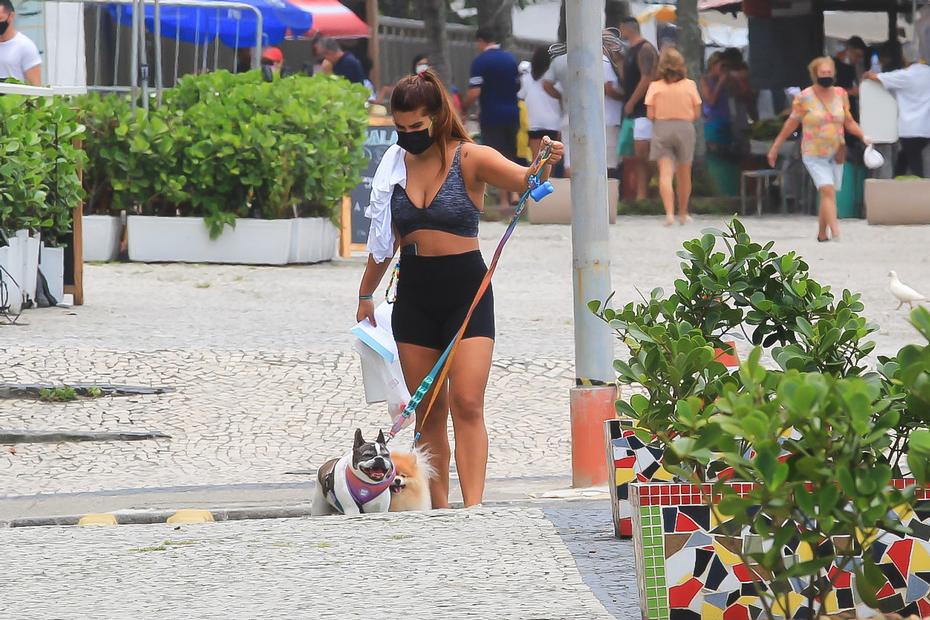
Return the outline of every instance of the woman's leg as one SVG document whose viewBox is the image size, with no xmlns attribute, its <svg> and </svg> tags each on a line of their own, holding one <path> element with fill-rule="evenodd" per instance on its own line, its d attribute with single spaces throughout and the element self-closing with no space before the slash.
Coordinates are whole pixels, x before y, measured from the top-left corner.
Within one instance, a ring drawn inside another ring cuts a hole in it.
<svg viewBox="0 0 930 620">
<path fill-rule="evenodd" d="M 665 225 L 671 225 L 674 221 L 674 206 L 675 200 L 673 184 L 673 178 L 675 174 L 675 162 L 669 158 L 662 158 L 658 160 L 659 180 L 659 190 L 665 212 Z"/>
<path fill-rule="evenodd" d="M 462 339 L 449 374 L 449 400 L 451 407 L 455 441 L 455 452 L 456 466 L 466 507 L 481 503 L 485 484 L 488 455 L 488 437 L 484 419 L 484 398 L 491 365 L 494 341 L 485 337 Z"/>
<path fill-rule="evenodd" d="M 818 238 L 822 239 L 826 238 L 828 228 L 833 239 L 839 237 L 839 230 L 838 226 L 835 188 L 831 185 L 824 185 L 819 189 L 820 199 L 819 227 Z"/>
<path fill-rule="evenodd" d="M 679 220 L 682 224 L 686 223 L 688 216 L 688 209 L 692 187 L 692 164 L 690 162 L 678 164 L 675 171 L 676 177 L 678 196 L 678 210 Z M 666 211 L 668 214 L 668 207 Z"/>
<path fill-rule="evenodd" d="M 421 433 L 421 444 L 430 451 L 432 465 L 438 474 L 430 483 L 430 490 L 433 508 L 448 508 L 450 449 L 447 429 L 449 412 L 448 401 L 448 391 L 445 385 L 421 429 L 420 421 L 436 387 L 435 385 L 426 395 L 417 411 L 417 428 Z M 399 357 L 408 389 L 412 395 L 440 357 L 440 351 L 417 345 L 402 343 L 397 343 Z"/>
</svg>

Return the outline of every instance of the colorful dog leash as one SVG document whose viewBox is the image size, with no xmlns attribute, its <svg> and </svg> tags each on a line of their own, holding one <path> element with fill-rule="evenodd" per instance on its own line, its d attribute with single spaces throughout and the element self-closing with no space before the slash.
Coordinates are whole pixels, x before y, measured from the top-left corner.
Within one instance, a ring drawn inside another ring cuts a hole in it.
<svg viewBox="0 0 930 620">
<path fill-rule="evenodd" d="M 527 199 L 531 196 L 537 203 L 555 190 L 549 180 L 540 182 L 539 175 L 552 155 L 551 142 L 547 138 L 542 148 L 529 169 L 528 188 L 521 197 L 508 227 L 497 246 L 491 262 L 460 328 L 429 373 L 424 379 L 390 430 L 388 440 L 392 439 L 400 430 L 408 418 L 414 413 L 424 397 L 438 377 L 438 385 L 442 385 L 446 378 L 458 346 L 463 337 L 474 311 L 489 286 L 505 245 L 510 238 L 526 205 Z M 421 430 L 438 396 L 438 389 L 433 394 L 419 425 Z M 414 446 L 422 434 L 417 430 L 413 439 Z"/>
</svg>

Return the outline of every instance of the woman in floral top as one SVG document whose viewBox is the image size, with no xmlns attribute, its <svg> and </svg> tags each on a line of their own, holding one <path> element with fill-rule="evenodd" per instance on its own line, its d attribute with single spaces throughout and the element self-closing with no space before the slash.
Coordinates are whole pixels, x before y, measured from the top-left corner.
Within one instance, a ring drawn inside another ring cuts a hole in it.
<svg viewBox="0 0 930 620">
<path fill-rule="evenodd" d="M 841 188 L 845 153 L 844 131 L 869 144 L 858 124 L 851 116 L 848 97 L 844 89 L 835 86 L 835 65 L 831 57 L 820 57 L 813 60 L 808 67 L 813 85 L 803 90 L 794 100 L 791 113 L 768 153 L 769 164 L 774 167 L 780 145 L 800 126 L 802 130 L 802 160 L 820 194 L 818 241 L 839 240 L 836 201 L 836 192 Z"/>
</svg>

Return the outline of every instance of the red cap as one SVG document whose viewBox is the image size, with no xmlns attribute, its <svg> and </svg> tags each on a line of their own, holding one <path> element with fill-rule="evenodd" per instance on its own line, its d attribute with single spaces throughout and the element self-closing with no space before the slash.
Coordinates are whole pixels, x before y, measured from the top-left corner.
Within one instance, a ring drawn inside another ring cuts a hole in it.
<svg viewBox="0 0 930 620">
<path fill-rule="evenodd" d="M 284 57 L 282 52 L 279 48 L 275 47 L 268 47 L 263 50 L 261 59 L 265 60 L 269 60 L 276 63 L 283 62 Z"/>
</svg>

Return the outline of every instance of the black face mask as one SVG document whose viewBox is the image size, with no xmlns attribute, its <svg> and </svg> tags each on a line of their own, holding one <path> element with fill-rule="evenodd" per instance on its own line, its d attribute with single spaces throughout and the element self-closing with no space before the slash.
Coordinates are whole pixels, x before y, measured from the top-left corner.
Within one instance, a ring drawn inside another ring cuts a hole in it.
<svg viewBox="0 0 930 620">
<path fill-rule="evenodd" d="M 0 36 L 3 36 L 6 32 L 9 26 L 9 20 L 1 22 L 0 23 Z"/>
<path fill-rule="evenodd" d="M 414 155 L 419 155 L 428 149 L 433 143 L 433 138 L 429 132 L 429 127 L 420 130 L 404 132 L 398 132 L 397 137 L 397 144 L 406 151 Z"/>
<path fill-rule="evenodd" d="M 817 77 L 817 84 L 822 87 L 827 88 L 833 86 L 835 81 L 835 77 Z"/>
</svg>

